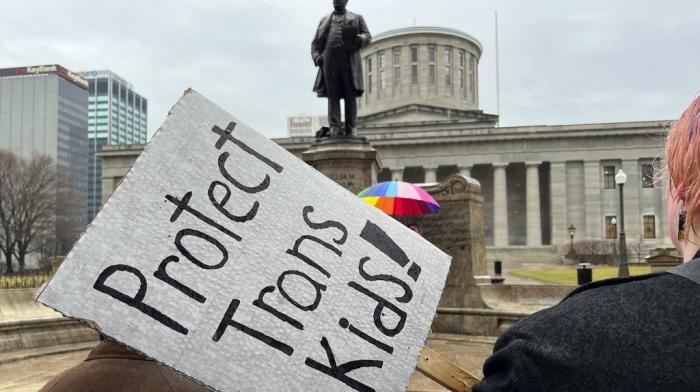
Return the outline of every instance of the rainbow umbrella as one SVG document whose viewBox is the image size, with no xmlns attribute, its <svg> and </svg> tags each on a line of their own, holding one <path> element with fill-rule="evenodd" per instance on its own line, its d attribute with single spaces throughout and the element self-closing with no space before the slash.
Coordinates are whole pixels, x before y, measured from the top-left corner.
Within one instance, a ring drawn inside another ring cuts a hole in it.
<svg viewBox="0 0 700 392">
<path fill-rule="evenodd" d="M 418 186 L 410 183 L 399 181 L 386 181 L 374 185 L 362 191 L 358 195 L 361 199 L 390 215 L 396 216 L 405 215 L 421 215 L 438 212 L 440 208 L 439 204 L 424 190 Z"/>
</svg>

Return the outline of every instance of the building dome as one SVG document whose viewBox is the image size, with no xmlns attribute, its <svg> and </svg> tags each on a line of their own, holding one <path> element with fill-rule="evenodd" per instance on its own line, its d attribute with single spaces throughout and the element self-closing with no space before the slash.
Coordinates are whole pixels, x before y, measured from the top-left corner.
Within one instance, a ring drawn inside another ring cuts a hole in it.
<svg viewBox="0 0 700 392">
<path fill-rule="evenodd" d="M 478 62 L 482 53 L 482 46 L 476 39 L 459 30 L 439 27 L 409 27 L 384 32 L 373 37 L 372 43 L 361 51 L 365 84 L 365 94 L 358 99 L 358 113 L 362 118 L 408 106 L 422 105 L 444 109 L 462 111 L 478 111 Z"/>
</svg>

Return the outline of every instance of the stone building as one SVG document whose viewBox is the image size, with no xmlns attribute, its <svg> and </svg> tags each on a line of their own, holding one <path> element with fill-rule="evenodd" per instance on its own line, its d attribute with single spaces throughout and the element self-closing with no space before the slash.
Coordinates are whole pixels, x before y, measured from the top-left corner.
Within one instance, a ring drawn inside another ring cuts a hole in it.
<svg viewBox="0 0 700 392">
<path fill-rule="evenodd" d="M 619 194 L 613 176 L 622 168 L 628 177 L 624 190 L 625 230 L 629 243 L 649 248 L 671 244 L 665 229 L 664 189 L 654 184 L 653 178 L 661 163 L 658 158 L 663 153 L 663 136 L 671 121 L 659 121 L 536 126 L 498 127 L 498 116 L 479 111 L 478 94 L 478 64 L 483 48 L 476 39 L 458 30 L 435 27 L 412 27 L 389 31 L 375 36 L 372 43 L 362 51 L 366 93 L 358 101 L 359 117 L 358 133 L 368 138 L 380 155 L 383 166 L 379 181 L 393 178 L 418 183 L 434 183 L 453 173 L 460 173 L 477 179 L 481 184 L 485 201 L 484 210 L 486 242 L 491 255 L 517 253 L 522 250 L 531 254 L 554 255 L 556 248 L 570 242 L 569 225 L 576 227 L 575 240 L 589 239 L 614 241 L 618 234 Z M 276 139 L 281 146 L 298 155 L 309 147 L 312 137 Z"/>
</svg>

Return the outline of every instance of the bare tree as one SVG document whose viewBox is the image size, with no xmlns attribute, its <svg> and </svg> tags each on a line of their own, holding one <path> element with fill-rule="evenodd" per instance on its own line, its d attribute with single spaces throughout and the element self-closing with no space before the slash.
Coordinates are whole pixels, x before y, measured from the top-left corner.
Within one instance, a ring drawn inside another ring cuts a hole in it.
<svg viewBox="0 0 700 392">
<path fill-rule="evenodd" d="M 38 251 L 44 248 L 55 232 L 55 226 L 57 203 L 57 188 L 58 182 L 56 166 L 51 158 L 45 155 L 37 155 L 30 162 L 22 161 L 19 167 L 20 175 L 19 190 L 15 208 L 14 237 L 16 244 L 14 251 L 20 270 L 24 270 L 26 263 L 27 254 Z"/>
<path fill-rule="evenodd" d="M 6 265 L 5 273 L 13 273 L 14 269 L 12 261 L 16 242 L 14 234 L 14 227 L 17 195 L 18 171 L 19 162 L 15 155 L 8 151 L 4 150 L 0 150 L 0 250 L 4 257 Z"/>
<path fill-rule="evenodd" d="M 586 262 L 594 264 L 601 264 L 608 263 L 615 258 L 615 244 L 616 243 L 604 240 L 582 240 L 574 243 L 573 246 L 575 252 L 571 252 L 569 245 L 564 246 L 562 250 L 566 254 L 572 254 L 572 259 L 578 262 Z"/>
<path fill-rule="evenodd" d="M 17 261 L 20 271 L 25 269 L 28 254 L 36 253 L 45 256 L 58 252 L 56 244 L 65 239 L 75 239 L 76 231 L 79 227 L 77 208 L 80 202 L 70 190 L 70 179 L 64 170 L 59 169 L 51 157 L 44 155 L 36 155 L 30 160 L 18 158 L 11 152 L 0 149 L 0 250 L 5 257 L 6 273 L 14 273 L 13 258 Z"/>
</svg>

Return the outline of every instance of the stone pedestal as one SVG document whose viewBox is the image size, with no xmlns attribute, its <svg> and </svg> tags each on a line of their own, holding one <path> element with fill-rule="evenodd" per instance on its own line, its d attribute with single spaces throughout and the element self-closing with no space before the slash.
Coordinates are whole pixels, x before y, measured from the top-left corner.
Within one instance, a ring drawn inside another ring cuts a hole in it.
<svg viewBox="0 0 700 392">
<path fill-rule="evenodd" d="M 331 139 L 320 143 L 315 143 L 306 151 L 302 153 L 302 159 L 311 166 L 351 192 L 356 194 L 377 182 L 377 176 L 381 166 L 378 153 L 366 140 L 354 137 L 352 141 Z"/>
<path fill-rule="evenodd" d="M 651 273 L 664 272 L 677 266 L 683 263 L 683 258 L 675 248 L 656 248 L 649 251 L 649 255 L 645 257 L 645 261 L 651 266 Z"/>
<path fill-rule="evenodd" d="M 483 217 L 483 201 L 480 184 L 475 180 L 459 175 L 453 175 L 438 184 L 426 185 L 425 189 L 441 206 L 441 212 L 420 216 L 403 216 L 398 218 L 403 224 L 417 224 L 422 230 L 422 236 L 446 253 L 453 257 L 450 268 L 439 304 L 439 308 L 486 308 L 479 289 L 479 285 L 490 284 L 491 278 L 488 274 L 485 256 L 485 247 Z M 496 327 L 486 327 L 483 320 L 458 314 L 454 315 L 439 314 L 431 325 L 434 332 L 451 333 L 461 333 L 491 329 Z"/>
</svg>

